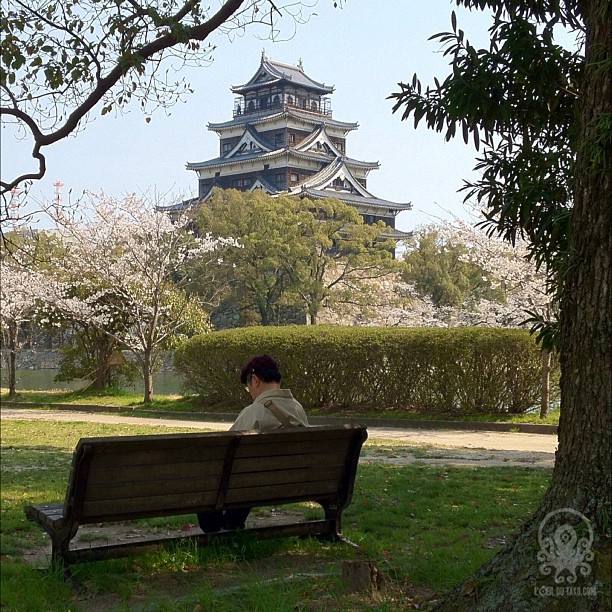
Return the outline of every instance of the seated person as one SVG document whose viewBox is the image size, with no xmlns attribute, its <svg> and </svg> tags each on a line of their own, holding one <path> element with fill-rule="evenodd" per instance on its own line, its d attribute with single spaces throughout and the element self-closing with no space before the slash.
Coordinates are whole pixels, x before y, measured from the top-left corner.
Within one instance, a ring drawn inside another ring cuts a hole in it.
<svg viewBox="0 0 612 612">
<path fill-rule="evenodd" d="M 258 355 L 249 361 L 241 371 L 240 380 L 254 401 L 241 411 L 230 430 L 257 430 L 262 432 L 269 431 L 283 427 L 308 426 L 307 416 L 302 406 L 293 396 L 290 390 L 281 388 L 281 375 L 279 363 L 269 355 Z M 244 529 L 246 518 L 250 512 L 250 508 L 221 511 L 203 512 L 197 514 L 198 522 L 202 530 L 207 533 L 216 532 L 222 529 Z"/>
</svg>

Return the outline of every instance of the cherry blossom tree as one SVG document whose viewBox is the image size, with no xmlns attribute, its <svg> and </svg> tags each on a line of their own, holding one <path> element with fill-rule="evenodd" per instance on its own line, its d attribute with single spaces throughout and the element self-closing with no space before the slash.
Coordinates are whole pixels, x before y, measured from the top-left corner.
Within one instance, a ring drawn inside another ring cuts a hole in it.
<svg viewBox="0 0 612 612">
<path fill-rule="evenodd" d="M 0 328 L 8 349 L 7 363 L 9 397 L 16 396 L 16 352 L 19 346 L 19 331 L 21 325 L 30 321 L 34 313 L 37 300 L 46 298 L 45 291 L 49 286 L 40 272 L 24 265 L 10 256 L 5 256 L 0 261 L 0 274 L 2 282 L 0 284 Z"/>
<path fill-rule="evenodd" d="M 525 325 L 528 318 L 538 314 L 542 316 L 553 308 L 552 298 L 547 291 L 546 274 L 542 271 L 537 271 L 534 263 L 527 259 L 527 245 L 519 240 L 513 246 L 462 220 L 455 220 L 421 228 L 416 233 L 416 239 L 434 232 L 441 249 L 446 245 L 460 246 L 457 257 L 460 261 L 472 264 L 491 291 L 484 293 L 474 286 L 459 305 L 437 304 L 430 293 L 417 286 L 418 282 L 405 282 L 398 273 L 394 278 L 388 277 L 378 288 L 379 293 L 388 295 L 386 300 L 381 296 L 376 312 L 367 312 L 357 308 L 353 313 L 353 323 L 371 325 L 424 326 L 450 326 L 473 325 L 515 327 Z M 322 315 L 322 320 L 329 322 L 330 313 L 328 308 Z M 401 299 L 401 304 L 394 303 L 393 295 Z"/>
<path fill-rule="evenodd" d="M 199 274 L 203 276 L 217 265 L 216 249 L 223 245 L 237 243 L 220 238 L 213 239 L 208 236 L 196 236 L 178 219 L 172 221 L 164 212 L 158 210 L 160 202 L 146 201 L 132 194 L 122 199 L 91 195 L 80 207 L 83 217 L 66 216 L 65 211 L 50 210 L 65 244 L 66 255 L 58 264 L 55 277 L 58 282 L 52 304 L 67 316 L 84 321 L 116 339 L 120 344 L 133 353 L 141 369 L 144 382 L 144 403 L 150 402 L 153 394 L 153 374 L 160 351 L 169 346 L 177 334 L 202 332 L 207 329 L 207 318 L 203 309 L 203 298 L 187 289 L 195 280 L 186 273 L 197 268 L 187 265 L 197 260 Z M 80 291 L 75 292 L 75 281 Z"/>
</svg>

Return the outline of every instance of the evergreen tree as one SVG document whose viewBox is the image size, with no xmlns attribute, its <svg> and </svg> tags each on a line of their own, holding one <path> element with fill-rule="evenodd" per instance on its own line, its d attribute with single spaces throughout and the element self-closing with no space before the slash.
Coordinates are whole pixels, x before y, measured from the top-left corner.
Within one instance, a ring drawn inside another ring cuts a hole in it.
<svg viewBox="0 0 612 612">
<path fill-rule="evenodd" d="M 586 0 L 576 3 L 558 3 L 545 0 L 456 0 L 469 8 L 491 8 L 495 13 L 489 50 L 472 48 L 453 18 L 453 32 L 438 35 L 451 59 L 452 72 L 443 82 L 423 91 L 417 77 L 394 94 L 405 119 L 412 115 L 417 124 L 423 118 L 432 129 L 445 130 L 447 139 L 459 131 L 485 147 L 477 166 L 483 178 L 466 189 L 481 202 L 494 229 L 510 239 L 524 234 L 530 240 L 533 258 L 550 268 L 560 301 L 561 417 L 559 427 L 559 445 L 551 483 L 535 514 L 527 521 L 518 537 L 464 584 L 459 586 L 438 606 L 442 610 L 609 610 L 612 467 L 610 453 L 612 426 L 612 329 L 610 313 L 612 210 L 610 205 L 612 142 L 610 124 L 612 113 L 612 4 L 608 1 Z M 584 56 L 566 51 L 554 43 L 554 27 L 561 24 L 584 32 Z M 572 596 L 546 597 L 546 587 L 573 584 L 578 588 Z M 557 546 L 566 535 L 574 557 L 572 562 Z"/>
</svg>

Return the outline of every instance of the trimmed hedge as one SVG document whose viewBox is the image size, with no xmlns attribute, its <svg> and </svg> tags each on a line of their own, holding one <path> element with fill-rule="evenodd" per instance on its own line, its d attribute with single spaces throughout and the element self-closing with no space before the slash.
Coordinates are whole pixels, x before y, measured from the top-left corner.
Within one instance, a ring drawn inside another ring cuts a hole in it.
<svg viewBox="0 0 612 612">
<path fill-rule="evenodd" d="M 249 398 L 239 383 L 239 372 L 251 356 L 263 353 L 271 354 L 281 362 L 284 383 L 305 406 L 323 407 L 338 406 L 347 409 L 404 409 L 416 412 L 441 412 L 454 414 L 501 413 L 521 413 L 540 402 L 540 351 L 527 331 L 502 328 L 461 327 L 455 328 L 386 328 L 319 326 L 244 327 L 219 331 L 191 338 L 175 351 L 175 368 L 183 378 L 185 389 L 199 394 L 207 405 L 236 409 L 243 407 Z"/>
</svg>

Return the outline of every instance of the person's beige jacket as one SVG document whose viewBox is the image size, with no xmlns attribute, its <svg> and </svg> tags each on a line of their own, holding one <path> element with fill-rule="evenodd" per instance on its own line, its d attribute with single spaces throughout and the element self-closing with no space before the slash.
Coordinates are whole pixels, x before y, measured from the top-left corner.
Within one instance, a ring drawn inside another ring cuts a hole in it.
<svg viewBox="0 0 612 612">
<path fill-rule="evenodd" d="M 230 430 L 258 430 L 263 432 L 281 428 L 281 423 L 270 409 L 264 405 L 270 400 L 287 415 L 292 424 L 296 426 L 308 426 L 307 416 L 302 406 L 293 396 L 289 389 L 273 389 L 261 393 L 252 404 L 244 408 L 240 413 Z"/>
</svg>

